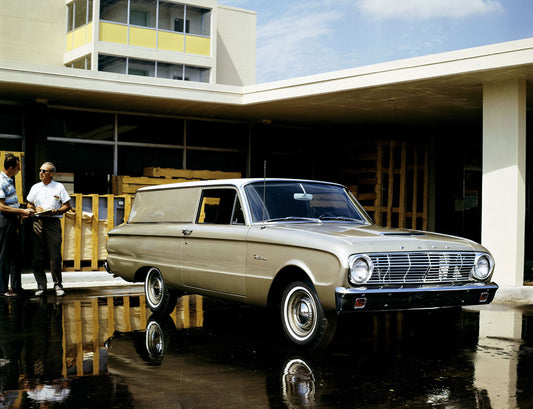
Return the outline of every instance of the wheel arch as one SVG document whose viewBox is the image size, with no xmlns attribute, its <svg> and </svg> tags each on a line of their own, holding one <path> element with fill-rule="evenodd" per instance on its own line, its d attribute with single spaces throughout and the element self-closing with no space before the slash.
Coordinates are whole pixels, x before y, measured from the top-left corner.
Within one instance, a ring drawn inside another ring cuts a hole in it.
<svg viewBox="0 0 533 409">
<path fill-rule="evenodd" d="M 295 265 L 288 265 L 281 269 L 277 274 L 273 281 L 268 293 L 267 304 L 269 308 L 275 308 L 279 306 L 284 289 L 291 283 L 297 281 L 302 281 L 314 288 L 314 284 L 311 276 L 302 267 Z"/>
<path fill-rule="evenodd" d="M 134 282 L 144 282 L 148 273 L 152 268 L 158 268 L 156 269 L 160 270 L 159 268 L 152 266 L 146 266 L 139 268 L 135 273 L 134 278 Z"/>
</svg>

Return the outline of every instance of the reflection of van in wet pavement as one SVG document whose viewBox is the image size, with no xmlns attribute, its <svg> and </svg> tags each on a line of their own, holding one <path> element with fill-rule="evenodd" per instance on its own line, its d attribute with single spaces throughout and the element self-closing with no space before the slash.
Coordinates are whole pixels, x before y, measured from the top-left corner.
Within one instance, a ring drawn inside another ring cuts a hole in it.
<svg viewBox="0 0 533 409">
<path fill-rule="evenodd" d="M 382 228 L 375 225 L 349 190 L 339 184 L 301 180 L 274 179 L 234 179 L 183 183 L 138 189 L 128 222 L 110 231 L 107 244 L 109 272 L 132 282 L 144 282 L 147 303 L 154 313 L 164 314 L 170 310 L 179 294 L 196 293 L 277 309 L 286 337 L 296 345 L 322 348 L 329 343 L 336 329 L 338 316 L 347 313 L 420 309 L 448 308 L 491 303 L 498 286 L 491 281 L 494 265 L 492 257 L 485 247 L 465 239 L 415 230 Z"/>
<path fill-rule="evenodd" d="M 68 293 L 64 300 L 0 300 L 0 402 L 9 408 L 9 402 L 19 402 L 21 407 L 59 404 L 65 407 L 113 407 L 319 408 L 341 408 L 423 407 L 434 406 L 483 408 L 528 407 L 533 398 L 531 387 L 533 371 L 533 308 L 498 305 L 465 308 L 451 321 L 441 311 L 391 312 L 342 316 L 337 336 L 326 350 L 309 352 L 289 347 L 263 308 L 197 296 L 180 297 L 174 310 L 167 316 L 151 316 L 137 287 L 119 289 L 125 294 L 118 297 L 107 289 L 79 290 Z M 38 344 L 49 346 L 47 357 L 40 354 Z"/>
</svg>

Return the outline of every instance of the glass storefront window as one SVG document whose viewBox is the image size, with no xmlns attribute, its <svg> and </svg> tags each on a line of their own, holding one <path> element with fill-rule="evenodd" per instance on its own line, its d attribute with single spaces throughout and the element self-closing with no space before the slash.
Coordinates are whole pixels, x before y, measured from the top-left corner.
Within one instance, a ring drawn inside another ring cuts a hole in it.
<svg viewBox="0 0 533 409">
<path fill-rule="evenodd" d="M 48 137 L 59 137 L 66 138 L 87 139 L 97 141 L 114 141 L 114 115 L 105 113 L 82 112 L 76 111 L 50 110 L 47 120 L 46 128 Z"/>
<path fill-rule="evenodd" d="M 48 144 L 48 159 L 55 164 L 58 172 L 65 173 L 74 173 L 74 193 L 91 194 L 106 194 L 111 192 L 111 180 L 109 176 L 113 174 L 113 146 L 107 146 L 88 144 L 64 142 L 54 142 L 50 141 Z"/>
<path fill-rule="evenodd" d="M 184 121 L 179 119 L 149 117 L 122 115 L 118 115 L 118 142 L 132 142 L 154 144 L 175 145 L 179 146 L 183 145 L 183 135 Z"/>
<path fill-rule="evenodd" d="M 2 134 L 7 135 L 15 135 L 22 136 L 22 131 L 23 115 L 21 109 L 12 106 L 4 105 L 0 105 L 0 137 Z"/>
<path fill-rule="evenodd" d="M 115 22 L 124 24 L 128 24 L 128 0 L 100 0 L 100 19 L 102 20 Z"/>
<path fill-rule="evenodd" d="M 146 147 L 119 146 L 118 151 L 118 175 L 142 176 L 144 167 L 155 167 L 172 168 L 177 169 L 182 168 L 182 149 L 166 149 Z"/>
</svg>

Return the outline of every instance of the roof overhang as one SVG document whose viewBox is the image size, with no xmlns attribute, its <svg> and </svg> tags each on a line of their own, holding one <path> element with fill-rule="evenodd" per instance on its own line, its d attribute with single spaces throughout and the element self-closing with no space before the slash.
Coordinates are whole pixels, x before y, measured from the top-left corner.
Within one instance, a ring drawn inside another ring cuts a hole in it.
<svg viewBox="0 0 533 409">
<path fill-rule="evenodd" d="M 243 87 L 187 82 L 156 78 L 136 77 L 128 75 L 0 61 L 0 99 L 25 103 L 45 100 L 50 106 L 66 106 L 76 108 L 226 120 L 251 121 L 269 120 L 274 123 L 309 124 L 332 124 L 437 121 L 452 117 L 459 119 L 481 117 L 483 83 L 520 78 L 533 81 L 533 38 L 391 62 L 281 81 Z M 533 91 L 528 87 L 528 108 L 531 104 Z"/>
</svg>

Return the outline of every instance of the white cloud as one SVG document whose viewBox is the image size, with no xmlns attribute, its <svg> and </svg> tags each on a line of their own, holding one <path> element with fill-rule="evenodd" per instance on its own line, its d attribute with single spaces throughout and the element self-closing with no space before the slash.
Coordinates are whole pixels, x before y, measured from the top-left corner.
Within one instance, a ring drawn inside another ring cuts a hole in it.
<svg viewBox="0 0 533 409">
<path fill-rule="evenodd" d="M 335 54 L 326 44 L 328 39 L 333 35 L 337 22 L 343 18 L 343 13 L 338 9 L 334 10 L 324 7 L 323 3 L 318 7 L 310 7 L 308 2 L 305 7 L 301 5 L 294 6 L 277 16 L 263 23 L 257 30 L 257 71 L 261 75 L 256 79 L 260 82 L 268 81 L 275 78 L 290 78 L 324 71 L 324 68 L 335 66 L 331 59 L 338 60 L 343 58 Z"/>
<path fill-rule="evenodd" d="M 439 17 L 450 17 L 454 18 L 463 17 L 494 12 L 504 10 L 499 0 L 357 0 L 357 5 L 361 11 L 365 14 L 378 19 L 397 18 L 420 18 L 425 19 Z"/>
</svg>

